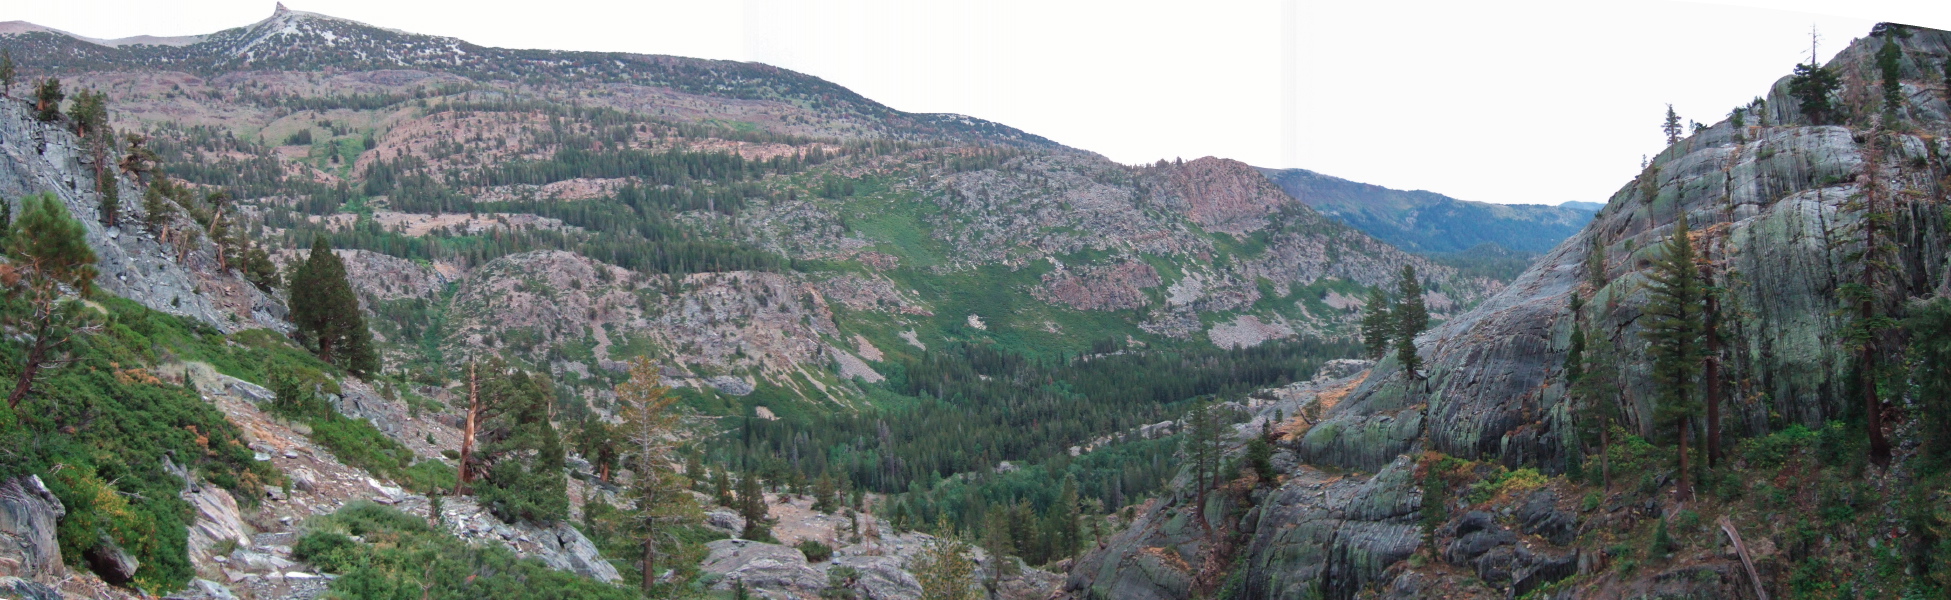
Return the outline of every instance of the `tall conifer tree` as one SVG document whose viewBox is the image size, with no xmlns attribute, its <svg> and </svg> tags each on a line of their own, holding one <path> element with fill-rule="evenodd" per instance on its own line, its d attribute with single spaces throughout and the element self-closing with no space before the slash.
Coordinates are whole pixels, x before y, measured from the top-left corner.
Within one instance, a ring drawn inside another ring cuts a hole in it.
<svg viewBox="0 0 1951 600">
<path fill-rule="evenodd" d="M 309 258 L 292 274 L 290 307 L 293 322 L 297 325 L 301 340 L 313 345 L 321 359 L 339 366 L 358 376 L 367 376 L 378 369 L 378 360 L 356 296 L 347 279 L 343 263 L 332 251 L 322 235 L 315 239 Z"/>
<path fill-rule="evenodd" d="M 1690 478 L 1688 470 L 1688 435 L 1694 419 L 1701 413 L 1702 405 L 1697 396 L 1698 377 L 1703 356 L 1705 288 L 1699 271 L 1686 217 L 1683 213 L 1677 218 L 1673 234 L 1652 266 L 1649 305 L 1642 311 L 1647 323 L 1642 335 L 1650 344 L 1648 352 L 1652 361 L 1652 372 L 1659 394 L 1655 412 L 1659 422 L 1674 429 L 1677 436 L 1680 490 L 1683 498 L 1690 497 Z"/>
<path fill-rule="evenodd" d="M 1361 323 L 1361 332 L 1367 358 L 1380 361 L 1391 349 L 1391 339 L 1394 327 L 1394 320 L 1386 294 L 1379 286 L 1370 288 Z"/>
<path fill-rule="evenodd" d="M 1398 362 L 1402 363 L 1408 382 L 1420 381 L 1422 362 L 1415 345 L 1415 338 L 1427 329 L 1429 319 L 1420 282 L 1413 265 L 1404 265 L 1398 283 L 1398 300 L 1392 312 L 1395 319 L 1394 339 Z"/>
</svg>

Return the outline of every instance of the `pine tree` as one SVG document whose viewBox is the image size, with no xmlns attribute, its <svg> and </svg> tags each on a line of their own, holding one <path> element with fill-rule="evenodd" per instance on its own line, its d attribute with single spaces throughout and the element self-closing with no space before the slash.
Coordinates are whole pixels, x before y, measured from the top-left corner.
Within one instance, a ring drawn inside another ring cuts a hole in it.
<svg viewBox="0 0 1951 600">
<path fill-rule="evenodd" d="M 314 345 L 320 359 L 335 364 L 357 376 L 366 376 L 378 370 L 378 360 L 356 296 L 347 279 L 343 263 L 332 251 L 323 236 L 316 236 L 309 257 L 293 274 L 291 284 L 291 316 L 302 340 Z"/>
<path fill-rule="evenodd" d="M 77 136 L 86 138 L 106 128 L 107 115 L 106 96 L 100 92 L 85 89 L 76 93 L 68 113 Z"/>
<path fill-rule="evenodd" d="M 1897 35 L 1888 34 L 1884 36 L 1884 42 L 1874 56 L 1881 78 L 1882 100 L 1884 113 L 1887 119 L 1893 120 L 1899 116 L 1903 105 L 1902 88 L 1900 76 L 1900 65 L 1904 54 L 1897 42 Z"/>
<path fill-rule="evenodd" d="M 1680 136 L 1683 131 L 1679 117 L 1671 104 L 1668 103 L 1662 129 L 1663 133 L 1666 135 L 1667 143 L 1671 145 L 1680 141 Z"/>
<path fill-rule="evenodd" d="M 642 555 L 640 564 L 643 590 L 649 591 L 655 582 L 656 565 L 674 555 L 682 545 L 682 533 L 703 520 L 694 497 L 684 484 L 686 477 L 676 471 L 672 457 L 689 426 L 687 417 L 676 404 L 678 399 L 663 385 L 660 371 L 646 358 L 639 356 L 631 364 L 631 378 L 616 389 L 623 422 L 622 429 L 630 451 L 630 466 L 634 476 L 632 490 L 636 503 L 635 510 L 629 516 L 634 532 L 641 540 Z"/>
<path fill-rule="evenodd" d="M 1420 282 L 1413 265 L 1405 265 L 1398 281 L 1398 300 L 1392 312 L 1395 319 L 1394 337 L 1397 360 L 1403 366 L 1406 380 L 1412 384 L 1421 379 L 1422 362 L 1415 345 L 1415 338 L 1427 329 L 1429 319 Z"/>
<path fill-rule="evenodd" d="M 713 497 L 717 505 L 729 508 L 735 507 L 735 502 L 729 477 L 724 468 L 715 469 L 713 480 Z"/>
<path fill-rule="evenodd" d="M 1011 536 L 1011 517 L 1009 509 L 1002 505 L 995 505 L 988 508 L 984 517 L 980 546 L 995 557 L 1016 556 L 1018 552 Z"/>
<path fill-rule="evenodd" d="M 621 439 L 617 429 L 593 414 L 588 414 L 580 421 L 574 440 L 577 451 L 595 467 L 598 481 L 608 484 L 611 480 L 613 469 L 618 466 Z"/>
<path fill-rule="evenodd" d="M 121 206 L 118 182 L 112 169 L 100 169 L 97 175 L 97 188 L 100 198 L 101 221 L 105 226 L 114 227 L 118 225 L 121 211 Z"/>
<path fill-rule="evenodd" d="M 1951 298 L 1938 297 L 1912 304 L 1905 324 L 1911 344 L 1911 356 L 1916 361 L 1910 377 L 1918 392 L 1914 395 L 1919 404 L 1917 411 L 1926 454 L 1940 460 L 1951 458 Z"/>
<path fill-rule="evenodd" d="M 765 540 L 771 537 L 769 529 L 770 509 L 762 488 L 757 477 L 750 474 L 742 474 L 739 480 L 737 500 L 740 514 L 745 520 L 745 525 L 740 537 L 744 539 L 757 540 Z"/>
<path fill-rule="evenodd" d="M 908 567 L 922 588 L 922 597 L 931 600 L 975 600 L 981 597 L 980 587 L 976 585 L 976 565 L 968 544 L 958 539 L 947 537 L 942 537 L 929 542 L 921 553 L 912 559 Z"/>
<path fill-rule="evenodd" d="M 1379 287 L 1372 287 L 1369 291 L 1361 324 L 1361 332 L 1367 358 L 1371 360 L 1381 360 L 1391 348 L 1391 337 L 1394 327 L 1394 321 L 1385 292 Z"/>
<path fill-rule="evenodd" d="M 65 99 L 65 95 L 62 91 L 60 81 L 55 78 L 49 78 L 42 80 L 35 88 L 35 103 L 36 117 L 43 122 L 50 122 L 58 120 L 61 116 L 60 109 L 60 103 Z"/>
<path fill-rule="evenodd" d="M 1185 440 L 1187 457 L 1193 469 L 1193 481 L 1199 522 L 1207 528 L 1211 528 L 1205 517 L 1207 491 L 1217 486 L 1218 468 L 1222 450 L 1220 440 L 1222 426 L 1211 399 L 1199 401 L 1186 415 L 1187 431 Z"/>
<path fill-rule="evenodd" d="M 1658 387 L 1659 400 L 1655 411 L 1658 421 L 1675 429 L 1677 436 L 1679 468 L 1679 489 L 1683 499 L 1691 497 L 1687 438 L 1695 417 L 1699 416 L 1703 406 L 1696 395 L 1703 352 L 1703 316 L 1705 292 L 1699 271 L 1686 217 L 1683 213 L 1677 218 L 1673 234 L 1660 256 L 1653 261 L 1649 289 L 1650 301 L 1643 311 L 1646 326 L 1642 334 L 1648 341 L 1653 377 Z"/>
<path fill-rule="evenodd" d="M 1080 524 L 1082 519 L 1078 481 L 1074 474 L 1066 474 L 1061 489 L 1057 503 L 1050 510 L 1055 537 L 1056 555 L 1053 559 L 1065 558 L 1076 555 L 1082 548 L 1082 539 Z"/>
<path fill-rule="evenodd" d="M 143 196 L 143 216 L 142 220 L 146 230 L 152 235 L 161 236 L 166 225 L 175 214 L 175 207 L 165 195 L 158 185 L 152 185 L 145 189 Z"/>
<path fill-rule="evenodd" d="M 1589 340 L 1581 375 L 1569 391 L 1574 399 L 1583 440 L 1591 440 L 1595 432 L 1599 448 L 1601 483 L 1610 490 L 1610 471 L 1609 467 L 1611 430 L 1619 417 L 1619 396 L 1618 353 L 1612 341 L 1598 336 Z"/>
<path fill-rule="evenodd" d="M 475 464 L 463 465 L 483 472 L 475 492 L 482 505 L 503 521 L 551 524 L 568 516 L 568 506 L 565 449 L 551 421 L 551 409 L 554 403 L 553 385 L 545 376 L 495 365 L 488 373 L 482 394 L 496 410 L 477 432 L 479 449 L 471 458 Z"/>
<path fill-rule="evenodd" d="M 0 49 L 0 98 L 10 97 L 11 86 L 16 83 L 17 73 L 17 66 L 12 57 L 9 49 Z"/>
<path fill-rule="evenodd" d="M 0 283 L 6 290 L 6 305 L 0 314 L 9 330 L 24 334 L 23 363 L 7 403 L 14 410 L 30 393 L 40 370 L 66 363 L 70 359 L 58 358 L 69 342 L 97 327 L 94 311 L 81 302 L 69 300 L 69 294 L 84 299 L 92 296 L 96 257 L 85 238 L 83 225 L 71 218 L 62 202 L 49 192 L 23 198 L 21 213 L 6 234 L 5 252 L 12 262 L 0 265 Z"/>
<path fill-rule="evenodd" d="M 1856 377 L 1863 404 L 1869 459 L 1878 466 L 1889 466 L 1892 449 L 1883 430 L 1883 403 L 1878 390 L 1879 381 L 1886 375 L 1884 363 L 1886 333 L 1900 325 L 1891 315 L 1886 299 L 1893 295 L 1894 273 L 1900 273 L 1902 268 L 1895 240 L 1902 237 L 1894 234 L 1897 212 L 1890 207 L 1894 196 L 1878 178 L 1872 177 L 1862 187 L 1862 192 L 1846 201 L 1841 208 L 1859 218 L 1853 226 L 1861 241 L 1859 249 L 1847 256 L 1847 264 L 1854 272 L 1848 281 L 1837 287 L 1844 309 L 1851 319 L 1842 334 L 1846 347 L 1856 354 Z M 1874 150 L 1865 154 L 1867 160 L 1866 172 L 1877 173 L 1889 133 L 1879 130 Z"/>
<path fill-rule="evenodd" d="M 1569 341 L 1567 354 L 1563 367 L 1565 374 L 1565 380 L 1568 385 L 1575 385 L 1583 375 L 1586 338 L 1582 323 L 1578 321 L 1579 304 L 1578 299 L 1574 297 L 1572 313 L 1574 322 Z"/>
<path fill-rule="evenodd" d="M 1831 70 L 1825 67 L 1805 64 L 1797 64 L 1789 86 L 1790 96 L 1796 99 L 1803 114 L 1815 125 L 1831 124 L 1838 116 L 1829 96 L 1841 87 L 1840 78 Z"/>
</svg>

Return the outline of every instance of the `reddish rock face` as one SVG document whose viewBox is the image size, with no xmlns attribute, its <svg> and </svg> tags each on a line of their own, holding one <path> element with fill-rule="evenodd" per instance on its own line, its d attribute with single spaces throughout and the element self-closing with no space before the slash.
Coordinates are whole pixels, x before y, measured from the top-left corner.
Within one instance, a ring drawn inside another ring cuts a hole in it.
<svg viewBox="0 0 1951 600">
<path fill-rule="evenodd" d="M 1156 270 L 1149 264 L 1138 261 L 1127 261 L 1113 265 L 1062 270 L 1043 275 L 1043 285 L 1035 290 L 1035 296 L 1042 300 L 1060 303 L 1081 310 L 1117 310 L 1138 308 L 1149 304 L 1149 298 L 1142 289 L 1159 286 L 1162 282 Z"/>
<path fill-rule="evenodd" d="M 1244 234 L 1259 230 L 1268 224 L 1267 215 L 1294 201 L 1250 165 L 1234 160 L 1205 157 L 1172 167 L 1165 173 L 1166 193 L 1178 196 L 1182 200 L 1187 216 L 1210 231 Z"/>
</svg>

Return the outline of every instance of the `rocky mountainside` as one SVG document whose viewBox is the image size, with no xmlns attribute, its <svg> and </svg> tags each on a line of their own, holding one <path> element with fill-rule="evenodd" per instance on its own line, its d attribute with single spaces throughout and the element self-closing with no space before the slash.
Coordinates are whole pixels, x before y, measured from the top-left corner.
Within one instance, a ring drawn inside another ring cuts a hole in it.
<svg viewBox="0 0 1951 600">
<path fill-rule="evenodd" d="M 103 44 L 23 24 L 0 36 L 29 76 L 60 75 L 69 88 L 105 91 L 118 129 L 147 134 L 167 173 L 199 189 L 224 188 L 247 204 L 264 238 L 295 250 L 326 234 L 336 246 L 401 259 L 363 283 L 393 369 L 426 369 L 471 352 L 499 350 L 583 379 L 641 353 L 666 358 L 687 377 L 729 377 L 789 388 L 796 397 L 861 395 L 850 382 L 934 345 L 986 340 L 1035 356 L 1075 354 L 1100 341 L 1235 348 L 1310 337 L 1346 339 L 1362 287 L 1386 283 L 1406 264 L 1422 273 L 1439 319 L 1485 298 L 1503 282 L 1412 256 L 1297 203 L 1250 166 L 1219 158 L 1133 168 L 977 118 L 896 112 L 823 80 L 762 65 L 658 56 L 494 49 L 281 8 L 269 20 L 176 44 Z M 575 253 L 600 280 L 531 276 L 537 250 Z M 480 291 L 527 291 L 540 299 L 583 298 L 585 283 L 610 295 L 536 312 L 520 294 L 483 303 Z M 729 294 L 746 307 L 728 313 L 688 309 L 695 294 Z M 776 339 L 762 344 L 721 330 L 712 341 L 689 334 L 728 326 Z M 769 284 L 717 286 L 698 272 L 727 273 L 723 280 Z"/>
<path fill-rule="evenodd" d="M 1401 249 L 1421 253 L 1457 253 L 1487 244 L 1511 251 L 1538 254 L 1549 250 L 1584 227 L 1598 207 L 1597 203 L 1567 203 L 1556 206 L 1499 204 L 1460 200 L 1429 191 L 1404 191 L 1350 181 L 1302 169 L 1260 169 L 1288 194 L 1308 205 Z"/>
<path fill-rule="evenodd" d="M 1843 293 L 1860 269 L 1866 197 L 1892 203 L 1884 222 L 1896 238 L 1889 293 L 1898 299 L 1940 297 L 1947 288 L 1945 203 L 1951 184 L 1951 99 L 1941 75 L 1951 57 L 1951 33 L 1887 24 L 1852 44 L 1827 65 L 1842 84 L 1828 99 L 1840 108 L 1827 124 L 1814 124 L 1785 77 L 1741 116 L 1696 132 L 1661 152 L 1639 178 L 1623 186 L 1591 222 L 1486 302 L 1417 338 L 1426 380 L 1413 380 L 1392 357 L 1345 385 L 1317 423 L 1303 419 L 1280 429 L 1279 482 L 1243 480 L 1205 494 L 1180 493 L 1141 512 L 1135 525 L 1078 562 L 1070 589 L 1097 598 L 1176 598 L 1218 588 L 1247 597 L 1579 597 L 1807 597 L 1822 590 L 1861 597 L 1919 594 L 1935 585 L 1920 579 L 1935 563 L 1906 561 L 1936 543 L 1918 515 L 1931 511 L 1930 461 L 1919 455 L 1921 397 L 1892 398 L 1899 458 L 1888 470 L 1862 463 L 1862 404 Z M 1718 294 L 1722 340 L 1723 430 L 1728 462 L 1701 470 L 1697 504 L 1674 490 L 1672 437 L 1659 419 L 1646 339 L 1649 273 L 1682 214 Z M 1574 323 L 1583 323 L 1582 352 L 1603 352 L 1596 366 L 1617 388 L 1592 404 L 1568 394 Z M 1902 51 L 1890 60 L 1897 108 L 1884 112 L 1878 54 L 1888 43 Z M 1613 411 L 1612 446 L 1599 456 L 1602 411 Z M 1190 509 L 1204 505 L 1210 530 L 1189 527 Z"/>
<path fill-rule="evenodd" d="M 629 505 L 583 455 L 569 455 L 571 525 L 503 523 L 472 497 L 448 498 L 463 422 L 453 413 L 465 362 L 492 355 L 547 375 L 559 431 L 615 419 L 614 392 L 631 358 L 648 357 L 705 424 L 697 434 L 710 470 L 764 478 L 780 539 L 823 540 L 837 550 L 833 562 L 773 563 L 801 551 L 747 540 L 704 547 L 692 582 L 702 590 L 749 584 L 766 594 L 816 595 L 835 566 L 856 567 L 877 597 L 914 597 L 908 562 L 932 537 L 937 486 L 1032 487 L 1011 510 L 1050 515 L 1062 477 L 1007 480 L 1109 461 L 1081 475 L 1102 512 L 1154 491 L 1168 442 L 1114 440 L 1119 431 L 1168 417 L 1196 395 L 1291 380 L 1351 348 L 1362 293 L 1415 266 L 1439 320 L 1484 300 L 1505 283 L 1406 253 L 1299 203 L 1251 166 L 1220 158 L 1131 166 L 967 116 L 900 113 L 815 78 L 762 65 L 636 55 L 502 50 L 280 8 L 265 22 L 185 40 L 92 40 L 22 23 L 0 28 L 0 40 L 29 80 L 58 76 L 67 90 L 105 93 L 118 147 L 88 152 L 68 117 L 43 121 L 19 98 L 0 99 L 0 198 L 53 191 L 79 219 L 101 258 L 100 286 L 143 307 L 108 300 L 118 336 L 158 336 L 113 344 L 113 386 L 150 386 L 236 431 L 229 447 L 208 422 L 176 428 L 256 471 L 247 479 L 168 461 L 132 495 L 184 484 L 183 536 L 163 524 L 157 539 L 187 538 L 187 548 L 135 542 L 134 527 L 65 544 L 114 559 L 71 579 L 62 568 L 3 571 L 89 597 L 192 586 L 191 596 L 317 597 L 344 571 L 298 547 L 305 535 L 370 526 L 360 519 L 428 520 L 434 527 L 390 532 L 443 548 L 455 539 L 540 560 L 546 567 L 608 582 L 637 575 L 583 507 Z M 385 367 L 364 381 L 337 374 L 286 337 L 289 290 L 221 260 L 213 209 L 289 274 L 316 236 L 335 247 L 378 343 Z M 1048 597 L 1061 578 L 1015 559 L 983 555 L 984 582 L 1006 597 Z M 809 480 L 836 474 L 857 491 L 847 536 L 834 515 L 803 510 Z M 308 417 L 278 403 L 276 373 L 305 375 L 326 408 Z M 943 447 L 933 419 L 999 433 L 976 453 Z M 103 512 L 64 478 L 51 484 L 72 528 Z M 115 183 L 122 221 L 105 226 L 102 180 Z M 1113 364 L 1150 365 L 1144 377 L 1102 372 Z M 117 157 L 153 151 L 156 169 Z M 872 427 L 838 443 L 844 427 Z"/>
</svg>

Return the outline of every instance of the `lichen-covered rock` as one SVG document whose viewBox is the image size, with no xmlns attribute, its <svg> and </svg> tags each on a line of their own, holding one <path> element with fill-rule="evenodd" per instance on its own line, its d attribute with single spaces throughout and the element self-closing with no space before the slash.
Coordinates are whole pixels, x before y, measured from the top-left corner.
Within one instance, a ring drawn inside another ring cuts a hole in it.
<svg viewBox="0 0 1951 600">
<path fill-rule="evenodd" d="M 707 546 L 709 554 L 700 567 L 703 572 L 720 577 L 713 589 L 730 590 L 735 582 L 741 582 L 749 592 L 766 594 L 769 598 L 774 594 L 792 597 L 814 597 L 826 586 L 827 578 L 809 565 L 804 555 L 798 550 L 779 545 L 740 539 L 711 541 Z"/>
<path fill-rule="evenodd" d="M 1414 466 L 1406 459 L 1399 459 L 1371 478 L 1337 477 L 1303 466 L 1264 503 L 1245 556 L 1248 570 L 1244 584 L 1249 597 L 1298 597 L 1317 593 L 1326 598 L 1346 598 L 1378 580 L 1386 568 L 1415 552 L 1423 540 L 1418 518 L 1422 498 L 1413 478 Z"/>
<path fill-rule="evenodd" d="M 539 528 L 533 537 L 542 545 L 542 550 L 532 554 L 553 568 L 606 582 L 620 581 L 621 576 L 613 565 L 602 558 L 594 543 L 569 523 L 559 523 L 552 528 Z"/>
<path fill-rule="evenodd" d="M 1868 193 L 1884 194 L 1906 207 L 1941 196 L 1948 124 L 1941 120 L 1915 120 L 1912 133 L 1876 133 L 1846 127 L 1801 125 L 1782 84 L 1769 95 L 1770 125 L 1735 129 L 1726 121 L 1696 133 L 1659 154 L 1639 179 L 1621 188 L 1585 231 L 1546 255 L 1513 283 L 1472 311 L 1452 319 L 1418 339 L 1429 381 L 1405 396 L 1399 364 L 1385 359 L 1370 380 L 1310 435 L 1304 450 L 1307 459 L 1350 468 L 1376 469 L 1426 435 L 1432 451 L 1556 471 L 1564 467 L 1564 432 L 1568 424 L 1563 368 L 1571 328 L 1570 299 L 1575 289 L 1591 296 L 1585 305 L 1590 346 L 1614 346 L 1622 357 L 1642 357 L 1646 270 L 1681 212 L 1687 213 L 1699 250 L 1724 294 L 1725 381 L 1737 382 L 1726 395 L 1755 401 L 1730 403 L 1723 421 L 1734 433 L 1759 434 L 1780 420 L 1813 425 L 1842 414 L 1850 360 L 1838 340 L 1846 321 L 1837 309 L 1838 285 L 1852 277 L 1860 217 L 1848 204 Z M 1933 293 L 1944 279 L 1947 241 L 1939 211 L 1902 209 L 1905 231 L 1915 232 L 1897 251 L 1903 274 L 1893 280 L 1898 297 Z M 1651 433 L 1653 384 L 1643 361 L 1616 361 L 1627 401 L 1624 424 L 1643 433 Z M 1926 54 L 1945 52 L 1951 33 L 1920 30 L 1900 43 Z M 1406 418 L 1409 411 L 1426 413 L 1427 427 L 1384 427 L 1380 417 Z M 1603 274 L 1585 272 L 1594 248 L 1604 250 Z M 1869 60 L 1853 45 L 1838 61 Z M 1595 290 L 1584 283 L 1589 278 L 1606 282 Z"/>
<path fill-rule="evenodd" d="M 56 535 L 57 522 L 66 514 L 65 507 L 43 483 L 36 474 L 0 482 L 0 575 L 31 579 L 58 576 L 65 572 Z"/>
<path fill-rule="evenodd" d="M 180 497 L 193 508 L 194 516 L 189 528 L 187 544 L 193 563 L 202 566 L 213 557 L 227 552 L 229 548 L 249 545 L 250 541 L 235 500 L 227 491 L 217 486 L 197 483 L 186 486 Z"/>
</svg>

